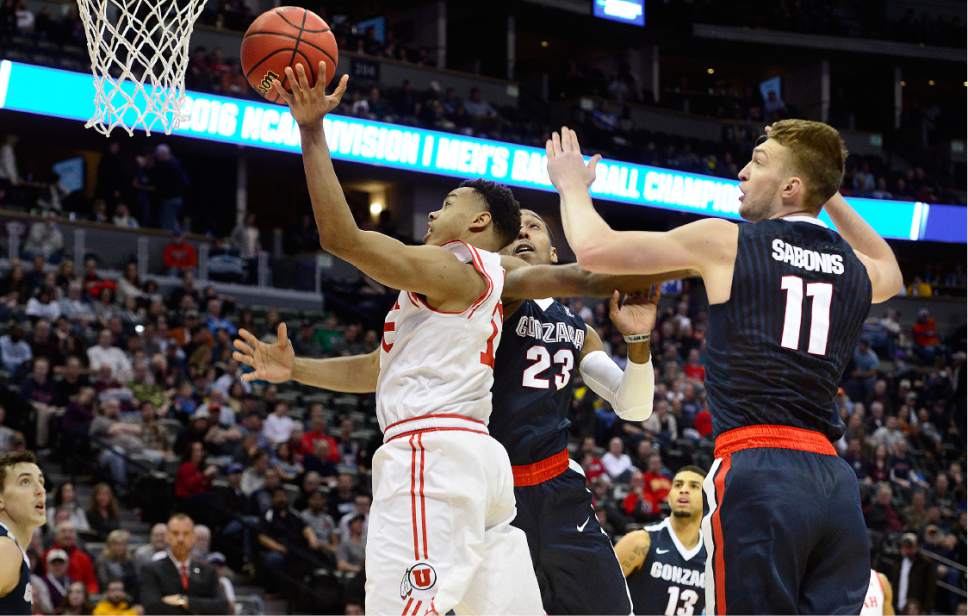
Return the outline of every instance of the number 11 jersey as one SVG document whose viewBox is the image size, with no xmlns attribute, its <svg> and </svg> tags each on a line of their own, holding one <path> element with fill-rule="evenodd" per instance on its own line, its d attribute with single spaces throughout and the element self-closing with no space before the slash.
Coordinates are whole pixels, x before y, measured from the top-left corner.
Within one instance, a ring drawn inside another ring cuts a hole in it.
<svg viewBox="0 0 968 616">
<path fill-rule="evenodd" d="M 846 428 L 833 403 L 841 375 L 852 354 L 871 305 L 872 285 L 865 267 L 848 243 L 821 221 L 804 215 L 739 225 L 732 286 L 729 301 L 711 306 L 707 342 L 706 385 L 715 435 L 748 425 L 780 425 L 820 432 L 835 442 Z"/>
</svg>

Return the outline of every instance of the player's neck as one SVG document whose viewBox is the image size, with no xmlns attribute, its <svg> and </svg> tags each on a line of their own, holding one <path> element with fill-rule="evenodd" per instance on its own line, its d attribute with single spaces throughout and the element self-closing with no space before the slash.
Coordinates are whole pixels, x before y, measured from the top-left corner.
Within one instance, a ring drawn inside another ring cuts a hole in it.
<svg viewBox="0 0 968 616">
<path fill-rule="evenodd" d="M 25 551 L 31 540 L 34 528 L 25 528 L 11 520 L 9 516 L 5 511 L 0 514 L 0 523 L 2 523 L 16 539 L 19 544 Z"/>
<path fill-rule="evenodd" d="M 686 518 L 680 518 L 673 515 L 669 518 L 671 527 L 682 545 L 687 549 L 691 549 L 696 546 L 701 539 L 700 534 L 701 516 L 693 516 Z"/>
<path fill-rule="evenodd" d="M 818 217 L 815 212 L 801 208 L 796 208 L 794 209 L 784 209 L 775 213 L 770 219 L 780 219 L 795 216 L 804 216 L 814 218 Z"/>
</svg>

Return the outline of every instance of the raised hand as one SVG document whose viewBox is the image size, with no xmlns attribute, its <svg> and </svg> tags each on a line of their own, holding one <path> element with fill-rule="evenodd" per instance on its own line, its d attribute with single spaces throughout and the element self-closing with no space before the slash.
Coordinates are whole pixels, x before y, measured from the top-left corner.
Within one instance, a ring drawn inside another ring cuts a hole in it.
<svg viewBox="0 0 968 616">
<path fill-rule="evenodd" d="M 574 188 L 582 188 L 587 189 L 594 182 L 597 163 L 601 160 L 601 156 L 597 154 L 590 159 L 586 165 L 581 153 L 580 146 L 575 132 L 567 127 L 563 126 L 560 133 L 553 132 L 551 138 L 546 141 L 546 150 L 548 161 L 548 173 L 553 184 L 560 192 L 565 189 Z"/>
<path fill-rule="evenodd" d="M 292 92 L 286 91 L 282 86 L 281 80 L 274 80 L 273 85 L 277 94 L 289 106 L 292 116 L 301 127 L 318 126 L 324 116 L 338 106 L 346 90 L 348 81 L 348 75 L 343 75 L 332 94 L 326 94 L 325 88 L 328 81 L 327 64 L 320 60 L 315 85 L 310 88 L 305 70 L 301 63 L 296 64 L 295 71 L 290 67 L 285 68 L 288 83 Z"/>
<path fill-rule="evenodd" d="M 645 334 L 651 333 L 655 326 L 660 291 L 657 285 L 652 285 L 647 292 L 636 292 L 628 295 L 621 301 L 620 292 L 615 290 L 610 300 L 609 311 L 611 321 L 622 335 Z"/>
<path fill-rule="evenodd" d="M 244 329 L 238 331 L 240 338 L 234 340 L 233 345 L 237 350 L 233 352 L 233 358 L 237 361 L 253 368 L 253 372 L 248 372 L 242 376 L 242 380 L 246 382 L 257 380 L 262 380 L 274 383 L 279 383 L 291 380 L 295 355 L 293 347 L 287 336 L 287 328 L 285 323 L 280 323 L 277 332 L 277 342 L 269 344 L 260 341 L 251 333 Z"/>
</svg>

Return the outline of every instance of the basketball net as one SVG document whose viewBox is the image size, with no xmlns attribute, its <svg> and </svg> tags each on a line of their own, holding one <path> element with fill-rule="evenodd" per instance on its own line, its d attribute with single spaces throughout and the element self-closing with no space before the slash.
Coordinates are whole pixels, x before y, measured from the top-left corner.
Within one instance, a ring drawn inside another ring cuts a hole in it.
<svg viewBox="0 0 968 616">
<path fill-rule="evenodd" d="M 189 54 L 189 41 L 194 25 L 205 4 L 205 0 L 77 0 L 80 16 L 83 23 L 95 86 L 94 113 L 85 125 L 108 137 L 115 127 L 121 127 L 131 136 L 136 128 L 142 129 L 149 135 L 157 125 L 169 135 L 184 118 L 181 111 L 185 96 L 185 75 Z"/>
</svg>

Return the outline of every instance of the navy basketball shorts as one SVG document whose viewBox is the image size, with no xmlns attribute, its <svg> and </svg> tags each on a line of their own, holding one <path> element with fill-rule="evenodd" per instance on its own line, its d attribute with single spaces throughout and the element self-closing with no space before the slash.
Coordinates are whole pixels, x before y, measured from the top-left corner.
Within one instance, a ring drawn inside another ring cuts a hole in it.
<svg viewBox="0 0 968 616">
<path fill-rule="evenodd" d="M 570 461 L 566 450 L 534 464 L 514 467 L 517 514 L 512 524 L 525 532 L 542 597 L 543 607 L 548 614 L 631 614 L 632 606 L 625 580 L 611 542 L 599 524 L 592 505 L 592 495 L 586 487 L 585 477 L 577 463 Z"/>
<path fill-rule="evenodd" d="M 755 425 L 727 431 L 716 438 L 716 459 L 703 484 L 709 507 L 701 527 L 707 551 L 706 580 L 706 614 L 860 614 L 870 579 L 869 541 L 861 507 L 858 483 L 852 469 L 836 452 L 825 436 L 817 432 L 785 426 Z"/>
</svg>

